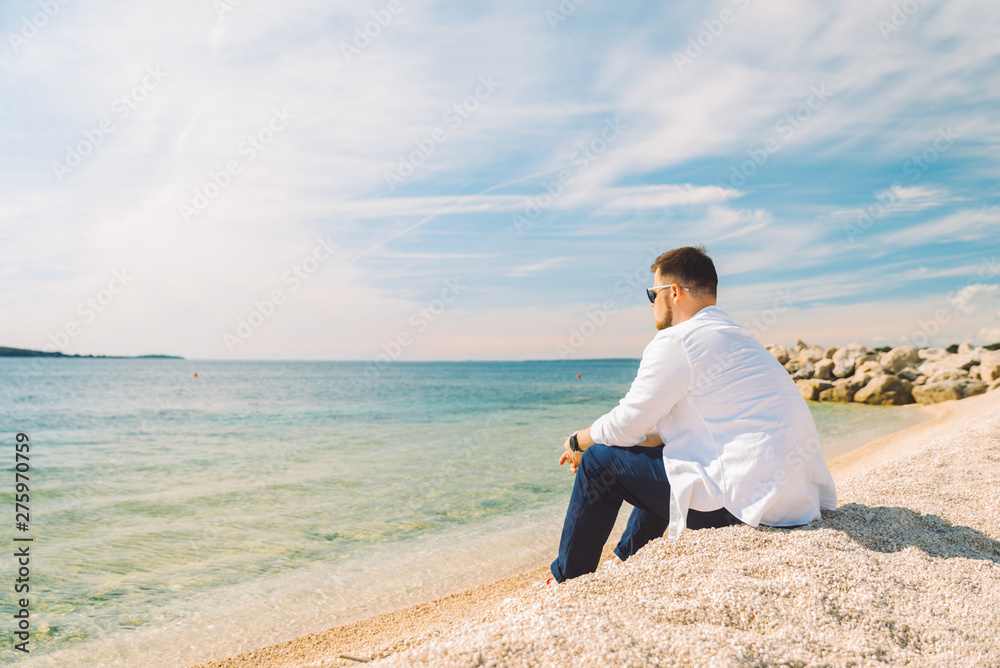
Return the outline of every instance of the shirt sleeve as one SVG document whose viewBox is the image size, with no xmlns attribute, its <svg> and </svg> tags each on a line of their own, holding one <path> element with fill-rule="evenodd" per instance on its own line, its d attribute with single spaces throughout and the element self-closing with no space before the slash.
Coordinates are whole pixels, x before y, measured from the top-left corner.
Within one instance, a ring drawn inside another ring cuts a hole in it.
<svg viewBox="0 0 1000 668">
<path fill-rule="evenodd" d="M 630 447 L 643 441 L 648 431 L 680 401 L 690 390 L 692 374 L 691 364 L 680 340 L 662 331 L 645 349 L 637 375 L 626 395 L 615 408 L 595 421 L 591 427 L 591 436 L 596 443 L 615 446 Z"/>
</svg>

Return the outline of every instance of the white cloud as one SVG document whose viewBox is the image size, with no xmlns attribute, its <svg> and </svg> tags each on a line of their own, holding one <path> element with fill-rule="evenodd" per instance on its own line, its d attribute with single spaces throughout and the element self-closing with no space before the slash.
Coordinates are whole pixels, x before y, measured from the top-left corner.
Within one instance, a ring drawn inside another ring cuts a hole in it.
<svg viewBox="0 0 1000 668">
<path fill-rule="evenodd" d="M 977 294 L 994 294 L 1000 291 L 1000 285 L 993 284 L 973 283 L 964 287 L 948 299 L 950 304 L 955 310 L 967 315 L 971 315 L 976 312 L 976 307 L 973 301 Z"/>
<path fill-rule="evenodd" d="M 929 243 L 963 241 L 983 241 L 995 239 L 1000 219 L 1000 206 L 992 206 L 976 209 L 964 209 L 938 219 L 912 225 L 891 234 L 886 235 L 881 239 L 885 243 L 893 244 L 916 245 Z"/>
<path fill-rule="evenodd" d="M 961 139 L 928 171 L 890 193 L 916 221 L 875 240 L 897 251 L 949 241 L 987 246 L 995 237 L 1000 207 L 980 205 L 945 176 L 971 169 L 960 160 L 990 153 L 1000 132 L 995 89 L 983 86 L 1000 51 L 1000 42 L 978 28 L 997 22 L 998 7 L 959 1 L 924 8 L 886 41 L 874 25 L 886 8 L 856 0 L 821 6 L 785 1 L 754 3 L 686 72 L 677 72 L 671 53 L 716 10 L 700 6 L 642 5 L 641 22 L 610 27 L 592 19 L 630 14 L 590 4 L 553 32 L 533 4 L 503 3 L 477 14 L 452 11 L 459 5 L 409 5 L 356 59 L 347 63 L 339 44 L 371 16 L 358 4 L 320 0 L 243 3 L 222 21 L 205 1 L 159 1 L 83 9 L 70 5 L 21 51 L 0 51 L 0 93 L 9 104 L 0 179 L 0 275 L 7 289 L 0 310 L 0 341 L 38 348 L 52 329 L 65 323 L 115 267 L 132 267 L 142 276 L 102 319 L 74 342 L 79 352 L 169 352 L 218 356 L 222 333 L 322 235 L 331 234 L 354 264 L 324 268 L 246 348 L 260 355 L 298 349 L 326 357 L 356 355 L 385 329 L 387 312 L 399 316 L 455 266 L 501 272 L 511 265 L 518 276 L 539 276 L 573 251 L 629 266 L 629 251 L 665 242 L 715 244 L 720 268 L 744 281 L 732 292 L 740 304 L 790 282 L 806 300 L 862 296 L 871 285 L 898 286 L 919 278 L 960 276 L 969 260 L 943 257 L 920 274 L 911 255 L 887 266 L 830 239 L 825 219 L 812 213 L 849 207 L 836 192 L 839 171 L 853 171 L 847 184 L 866 183 L 868 167 L 896 171 L 934 145 L 937 128 L 953 125 Z M 553 224 L 516 238 L 507 222 L 580 145 L 617 115 L 630 126 L 552 204 Z M 140 82 L 146 67 L 159 64 L 169 76 L 60 184 L 50 165 L 112 113 L 112 102 Z M 781 152 L 742 188 L 710 185 L 727 166 L 774 135 L 781 139 Z M 767 192 L 765 170 L 782 169 L 779 160 L 804 157 L 831 166 L 826 192 L 793 180 Z M 180 222 L 177 207 L 234 158 L 243 170 L 190 226 Z M 383 174 L 441 126 L 449 135 L 395 192 L 389 193 Z M 248 135 L 262 130 L 275 107 L 287 107 L 294 120 L 251 161 L 239 152 Z M 455 128 L 445 122 L 444 113 L 473 94 L 481 76 L 492 76 L 500 86 Z M 832 95 L 788 137 L 776 125 L 823 85 Z M 385 285 L 386 266 L 407 263 L 406 293 Z M 831 326 L 865 328 L 892 324 L 852 318 L 845 309 Z M 961 200 L 974 202 L 930 220 L 926 212 Z M 664 16 L 686 37 L 664 43 Z M 809 200 L 801 218 L 780 210 L 788 203 Z M 989 178 L 995 162 L 980 161 L 974 175 Z M 460 336 L 471 342 L 482 332 L 467 324 Z"/>
<path fill-rule="evenodd" d="M 694 186 L 690 184 L 674 185 L 667 184 L 629 187 L 605 188 L 594 193 L 589 197 L 590 201 L 604 202 L 600 212 L 608 212 L 624 210 L 667 208 L 688 205 L 717 203 L 740 197 L 742 193 L 734 189 L 729 189 L 716 186 Z"/>
<path fill-rule="evenodd" d="M 527 265 L 523 265 L 513 269 L 508 275 L 518 277 L 545 271 L 553 267 L 566 263 L 571 258 L 563 257 L 557 258 L 550 258 L 537 263 Z"/>
<path fill-rule="evenodd" d="M 978 333 L 977 338 L 979 343 L 986 345 L 991 345 L 989 344 L 1000 342 L 1000 327 L 983 327 Z"/>
</svg>

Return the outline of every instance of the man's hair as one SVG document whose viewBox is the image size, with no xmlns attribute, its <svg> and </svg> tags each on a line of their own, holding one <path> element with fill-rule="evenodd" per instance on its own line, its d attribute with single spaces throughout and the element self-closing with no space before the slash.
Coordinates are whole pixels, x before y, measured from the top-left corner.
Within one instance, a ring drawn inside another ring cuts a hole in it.
<svg viewBox="0 0 1000 668">
<path fill-rule="evenodd" d="M 713 261 L 709 257 L 704 246 L 692 247 L 688 246 L 674 249 L 661 254 L 650 267 L 652 272 L 658 271 L 662 277 L 669 277 L 687 287 L 692 291 L 715 298 L 717 294 L 718 277 Z"/>
</svg>

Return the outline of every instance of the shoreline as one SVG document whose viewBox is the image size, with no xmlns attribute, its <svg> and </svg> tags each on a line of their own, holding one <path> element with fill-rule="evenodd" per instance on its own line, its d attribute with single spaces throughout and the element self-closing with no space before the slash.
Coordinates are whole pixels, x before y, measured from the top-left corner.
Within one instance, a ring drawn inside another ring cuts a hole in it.
<svg viewBox="0 0 1000 668">
<path fill-rule="evenodd" d="M 355 665 L 359 662 L 338 657 L 345 655 L 367 659 L 388 657 L 435 638 L 443 636 L 468 620 L 493 616 L 506 600 L 523 598 L 531 589 L 530 585 L 548 576 L 548 565 L 543 565 L 513 576 L 481 584 L 455 593 L 285 641 L 195 665 L 189 668 L 238 668 L 249 667 L 328 668 Z M 848 480 L 863 476 L 882 464 L 905 457 L 944 435 L 953 432 L 958 422 L 968 422 L 993 407 L 1000 408 L 1000 392 L 922 407 L 931 416 L 928 420 L 877 439 L 828 462 L 832 474 L 839 488 Z M 605 547 L 604 558 L 609 558 L 614 540 Z"/>
</svg>

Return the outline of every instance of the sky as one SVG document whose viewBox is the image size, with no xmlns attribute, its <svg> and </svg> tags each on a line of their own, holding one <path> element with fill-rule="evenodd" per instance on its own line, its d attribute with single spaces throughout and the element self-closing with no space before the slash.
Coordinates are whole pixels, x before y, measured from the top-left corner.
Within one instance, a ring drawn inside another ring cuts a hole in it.
<svg viewBox="0 0 1000 668">
<path fill-rule="evenodd" d="M 0 345 L 81 354 L 170 354 L 202 359 L 403 360 L 498 360 L 638 357 L 655 332 L 645 291 L 655 255 L 677 246 L 704 244 L 720 274 L 719 305 L 766 343 L 902 345 L 1000 342 L 1000 5 L 968 1 L 845 1 L 597 2 L 593 0 L 465 2 L 293 0 L 153 0 L 137 3 L 72 0 L 12 0 L 0 4 Z"/>
</svg>

